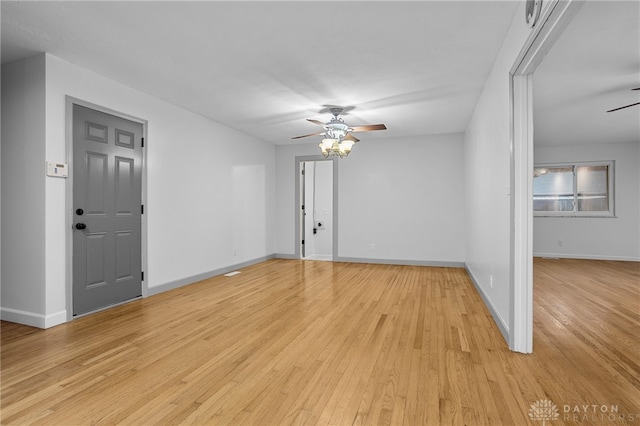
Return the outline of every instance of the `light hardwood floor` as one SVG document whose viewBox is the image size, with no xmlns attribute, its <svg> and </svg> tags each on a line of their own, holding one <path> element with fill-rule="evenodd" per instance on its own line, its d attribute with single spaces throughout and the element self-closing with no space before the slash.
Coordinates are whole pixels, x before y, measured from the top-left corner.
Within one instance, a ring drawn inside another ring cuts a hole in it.
<svg viewBox="0 0 640 426">
<path fill-rule="evenodd" d="M 511 353 L 464 269 L 337 263 L 314 261 L 272 260 L 246 268 L 236 277 L 218 277 L 98 313 L 44 331 L 4 322 L 1 329 L 2 393 L 2 424 L 88 425 L 93 424 L 209 424 L 266 425 L 294 424 L 491 425 L 542 425 L 529 418 L 531 404 L 548 399 L 558 407 L 559 419 L 545 422 L 549 426 L 568 424 L 640 424 L 640 268 L 638 263 L 535 259 L 534 355 Z M 617 414 L 602 417 L 601 409 L 613 406 Z M 574 406 L 587 406 L 587 413 L 573 413 Z"/>
</svg>

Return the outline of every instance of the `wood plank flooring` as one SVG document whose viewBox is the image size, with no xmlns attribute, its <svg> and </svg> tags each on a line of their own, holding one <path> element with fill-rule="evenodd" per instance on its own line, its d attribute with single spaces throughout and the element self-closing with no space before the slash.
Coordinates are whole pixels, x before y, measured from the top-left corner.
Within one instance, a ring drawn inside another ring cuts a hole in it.
<svg viewBox="0 0 640 426">
<path fill-rule="evenodd" d="M 1 322 L 1 424 L 96 425 L 121 424 L 343 425 L 370 424 L 409 425 L 523 425 L 544 423 L 529 417 L 531 404 L 548 399 L 557 406 L 559 417 L 545 424 L 640 424 L 640 268 L 638 263 L 535 259 L 534 355 L 511 353 L 464 269 L 300 261 L 276 259 L 243 269 L 241 274 L 231 277 L 218 277 L 137 301 L 45 330 Z"/>
</svg>

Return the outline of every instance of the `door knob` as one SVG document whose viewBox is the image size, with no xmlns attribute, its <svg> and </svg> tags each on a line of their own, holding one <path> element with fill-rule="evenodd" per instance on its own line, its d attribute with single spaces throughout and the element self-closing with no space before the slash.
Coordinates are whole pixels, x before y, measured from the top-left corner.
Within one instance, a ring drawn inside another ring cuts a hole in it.
<svg viewBox="0 0 640 426">
<path fill-rule="evenodd" d="M 82 223 L 77 223 L 75 226 L 76 229 L 81 230 L 86 229 L 86 224 Z"/>
</svg>

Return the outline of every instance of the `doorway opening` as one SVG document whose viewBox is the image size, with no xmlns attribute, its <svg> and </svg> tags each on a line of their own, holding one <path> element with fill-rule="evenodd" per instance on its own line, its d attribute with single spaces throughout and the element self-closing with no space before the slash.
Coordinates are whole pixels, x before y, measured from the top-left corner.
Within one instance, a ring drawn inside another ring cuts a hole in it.
<svg viewBox="0 0 640 426">
<path fill-rule="evenodd" d="M 302 169 L 301 184 L 302 197 L 301 214 L 302 219 L 301 228 L 302 237 L 301 242 L 301 258 L 309 260 L 322 260 L 329 261 L 333 260 L 333 161 L 306 161 L 301 164 Z"/>
<path fill-rule="evenodd" d="M 312 157 L 296 157 L 297 180 L 296 205 L 296 258 L 306 260 L 314 260 L 333 261 L 337 252 L 337 222 L 336 218 L 337 204 L 337 165 L 334 160 L 316 156 Z"/>
<path fill-rule="evenodd" d="M 561 34 L 583 4 L 583 0 L 551 0 L 542 12 L 537 25 L 533 29 L 510 71 L 511 159 L 511 209 L 510 273 L 511 281 L 509 346 L 511 350 L 524 353 L 533 353 L 533 176 L 533 73 Z"/>
</svg>

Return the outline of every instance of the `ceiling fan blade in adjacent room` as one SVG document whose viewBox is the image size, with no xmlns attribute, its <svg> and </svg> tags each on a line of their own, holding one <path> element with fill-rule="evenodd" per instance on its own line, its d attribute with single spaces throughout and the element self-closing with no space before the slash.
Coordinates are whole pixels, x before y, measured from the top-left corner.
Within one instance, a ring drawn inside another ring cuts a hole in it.
<svg viewBox="0 0 640 426">
<path fill-rule="evenodd" d="M 631 89 L 632 90 L 640 90 L 640 87 L 635 88 Z"/>
<path fill-rule="evenodd" d="M 366 125 L 353 127 L 353 132 L 362 132 L 380 130 L 386 130 L 386 126 L 383 124 L 375 124 L 373 125 Z"/>
<path fill-rule="evenodd" d="M 350 140 L 354 142 L 355 143 L 359 142 L 359 139 L 350 134 L 348 134 L 342 139 L 345 140 Z"/>
<path fill-rule="evenodd" d="M 608 112 L 612 112 L 616 111 L 630 107 L 638 105 L 640 105 L 640 102 L 636 103 L 635 103 L 628 105 L 624 106 L 610 110 L 606 111 Z"/>
<path fill-rule="evenodd" d="M 317 120 L 312 119 L 308 119 L 306 120 L 315 124 L 317 124 L 321 126 L 325 126 L 325 123 L 321 122 Z"/>
<path fill-rule="evenodd" d="M 292 139 L 298 139 L 313 136 L 322 135 L 326 134 L 323 132 L 315 132 L 317 133 L 308 134 L 300 136 L 292 137 Z"/>
</svg>

